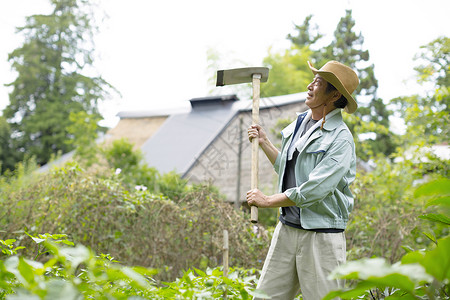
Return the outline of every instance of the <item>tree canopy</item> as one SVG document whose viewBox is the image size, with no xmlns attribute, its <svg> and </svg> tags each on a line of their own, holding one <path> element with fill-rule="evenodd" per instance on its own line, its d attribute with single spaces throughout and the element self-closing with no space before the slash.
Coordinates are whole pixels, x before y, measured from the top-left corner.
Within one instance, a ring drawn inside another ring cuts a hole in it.
<svg viewBox="0 0 450 300">
<path fill-rule="evenodd" d="M 72 145 L 66 141 L 73 138 L 68 129 L 73 122 L 69 117 L 70 113 L 83 112 L 100 117 L 97 106 L 98 102 L 106 98 L 111 87 L 107 82 L 100 77 L 91 77 L 86 74 L 92 73 L 93 53 L 93 36 L 97 29 L 94 23 L 93 10 L 88 0 L 51 0 L 54 9 L 50 15 L 33 15 L 26 18 L 26 25 L 17 28 L 18 32 L 25 37 L 23 45 L 12 51 L 8 58 L 18 75 L 16 79 L 8 85 L 14 87 L 9 96 L 10 102 L 3 114 L 10 124 L 14 150 L 18 155 L 18 161 L 22 160 L 25 154 L 35 156 L 38 164 L 44 164 L 50 159 L 51 155 L 60 151 L 67 152 L 73 149 Z"/>
<path fill-rule="evenodd" d="M 425 94 L 400 97 L 392 100 L 392 103 L 396 105 L 396 110 L 406 123 L 406 139 L 402 142 L 407 145 L 415 144 L 419 145 L 441 143 L 448 143 L 450 134 L 449 130 L 450 112 L 450 93 L 449 89 L 450 83 L 449 67 L 450 63 L 450 39 L 447 37 L 440 37 L 423 46 L 422 45 L 420 53 L 415 58 L 418 64 L 415 69 L 417 72 L 417 81 L 423 85 Z"/>
<path fill-rule="evenodd" d="M 352 10 L 346 10 L 345 16 L 341 18 L 334 33 L 333 39 L 327 46 L 321 47 L 317 44 L 324 37 L 319 31 L 319 26 L 311 24 L 312 15 L 306 17 L 302 25 L 295 25 L 295 33 L 286 36 L 292 43 L 290 48 L 280 53 L 271 53 L 264 59 L 264 63 L 271 68 L 271 79 L 262 89 L 262 95 L 271 96 L 305 91 L 307 85 L 311 80 L 311 72 L 306 62 L 311 61 L 318 69 L 328 61 L 336 60 L 349 66 L 356 71 L 360 80 L 360 84 L 355 92 L 359 108 L 352 116 L 346 116 L 351 131 L 355 134 L 359 157 L 365 160 L 378 153 L 389 155 L 396 149 L 391 137 L 394 135 L 389 131 L 389 118 L 391 114 L 382 99 L 377 98 L 378 83 L 374 73 L 374 65 L 369 62 L 369 51 L 363 48 L 364 38 L 361 33 L 354 33 L 355 22 L 352 17 Z"/>
</svg>

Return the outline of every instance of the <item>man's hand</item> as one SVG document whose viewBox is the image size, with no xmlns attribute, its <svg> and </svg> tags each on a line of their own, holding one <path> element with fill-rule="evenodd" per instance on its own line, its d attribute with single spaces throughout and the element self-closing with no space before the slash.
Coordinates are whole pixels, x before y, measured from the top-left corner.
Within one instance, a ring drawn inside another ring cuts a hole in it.
<svg viewBox="0 0 450 300">
<path fill-rule="evenodd" d="M 254 139 L 252 138 L 257 138 L 259 139 L 258 142 L 260 145 L 265 141 L 267 140 L 267 135 L 263 128 L 259 125 L 251 125 L 248 129 L 248 137 L 250 142 Z"/>
<path fill-rule="evenodd" d="M 276 194 L 269 196 L 263 194 L 260 190 L 256 189 L 251 189 L 253 190 L 248 191 L 246 196 L 247 202 L 250 206 L 256 206 L 262 208 L 273 207 L 280 207 L 295 206 L 296 204 L 288 198 L 284 193 Z"/>
<path fill-rule="evenodd" d="M 254 138 L 258 138 L 258 143 L 264 152 L 271 163 L 274 164 L 278 155 L 278 150 L 270 141 L 266 133 L 263 128 L 259 125 L 251 125 L 248 129 L 248 137 L 250 141 L 251 142 Z"/>
<path fill-rule="evenodd" d="M 269 207 L 268 196 L 264 195 L 259 189 L 253 189 L 249 191 L 248 190 L 246 199 L 249 206 L 254 206 L 263 208 L 265 207 Z"/>
</svg>

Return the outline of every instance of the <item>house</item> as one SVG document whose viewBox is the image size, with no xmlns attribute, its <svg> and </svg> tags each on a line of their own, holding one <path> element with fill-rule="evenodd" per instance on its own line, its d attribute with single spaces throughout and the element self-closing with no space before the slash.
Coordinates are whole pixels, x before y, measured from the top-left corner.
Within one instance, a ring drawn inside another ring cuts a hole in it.
<svg viewBox="0 0 450 300">
<path fill-rule="evenodd" d="M 122 112 L 118 114 L 120 120 L 116 127 L 108 131 L 108 141 L 125 137 L 143 152 L 145 160 L 149 166 L 155 167 L 159 172 L 164 173 L 174 171 L 193 183 L 208 181 L 219 188 L 229 202 L 244 202 L 246 193 L 250 187 L 251 167 L 251 145 L 247 137 L 247 129 L 251 123 L 252 100 L 240 100 L 234 95 L 226 95 L 190 99 L 190 106 L 173 111 L 146 111 Z M 307 109 L 305 103 L 306 93 L 293 94 L 260 99 L 260 123 L 265 129 L 273 142 L 277 143 L 277 133 L 273 130 L 280 119 L 296 120 L 296 112 L 301 112 Z M 259 169 L 259 189 L 269 193 L 275 191 L 276 183 L 276 175 L 271 164 L 260 150 Z"/>
</svg>

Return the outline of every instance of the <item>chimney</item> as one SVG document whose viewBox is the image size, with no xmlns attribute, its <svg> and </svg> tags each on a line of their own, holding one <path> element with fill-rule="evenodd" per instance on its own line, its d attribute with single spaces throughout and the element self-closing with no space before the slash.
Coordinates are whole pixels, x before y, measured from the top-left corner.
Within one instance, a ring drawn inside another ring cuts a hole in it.
<svg viewBox="0 0 450 300">
<path fill-rule="evenodd" d="M 191 106 L 193 110 L 201 108 L 212 108 L 214 109 L 230 105 L 231 104 L 235 101 L 237 101 L 240 99 L 234 94 L 230 95 L 212 96 L 207 97 L 195 98 L 189 100 L 191 104 Z"/>
</svg>

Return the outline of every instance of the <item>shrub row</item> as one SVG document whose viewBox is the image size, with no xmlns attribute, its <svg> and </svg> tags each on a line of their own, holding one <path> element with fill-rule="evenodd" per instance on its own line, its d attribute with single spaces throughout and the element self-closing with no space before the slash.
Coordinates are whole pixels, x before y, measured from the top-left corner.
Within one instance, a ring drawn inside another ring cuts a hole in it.
<svg viewBox="0 0 450 300">
<path fill-rule="evenodd" d="M 60 168 L 56 168 L 45 174 L 40 174 L 33 179 L 26 179 L 26 174 L 1 183 L 2 189 L 0 193 L 0 239 L 13 238 L 19 242 L 18 246 L 25 246 L 25 255 L 32 256 L 34 246 L 24 232 L 34 235 L 41 233 L 65 234 L 76 244 L 81 243 L 99 253 L 104 253 L 120 259 L 121 263 L 155 268 L 159 270 L 158 278 L 162 280 L 172 280 L 181 275 L 182 271 L 194 267 L 203 269 L 220 265 L 222 254 L 223 230 L 227 229 L 229 233 L 230 259 L 230 266 L 250 267 L 261 266 L 267 250 L 268 237 L 263 235 L 258 238 L 243 213 L 235 210 L 229 205 L 217 199 L 212 189 L 206 185 L 188 186 L 176 203 L 162 195 L 151 194 L 148 190 L 127 190 L 121 182 L 120 176 L 113 173 L 100 176 L 83 170 L 75 162 Z"/>
</svg>

